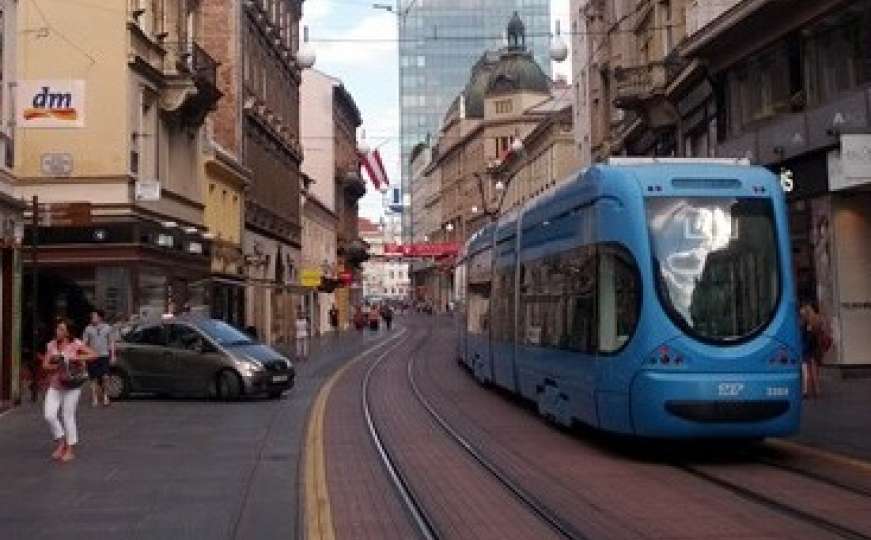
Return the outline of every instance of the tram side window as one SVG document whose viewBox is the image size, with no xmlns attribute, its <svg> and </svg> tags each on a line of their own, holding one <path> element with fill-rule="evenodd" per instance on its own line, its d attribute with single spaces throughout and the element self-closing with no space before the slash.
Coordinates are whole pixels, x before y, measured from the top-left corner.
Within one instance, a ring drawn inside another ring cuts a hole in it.
<svg viewBox="0 0 871 540">
<path fill-rule="evenodd" d="M 515 333 L 514 324 L 514 304 L 515 280 L 514 265 L 509 267 L 497 269 L 494 274 L 494 287 L 492 303 L 492 336 L 495 341 L 504 342 L 513 342 Z"/>
<path fill-rule="evenodd" d="M 591 353 L 596 350 L 596 272 L 594 247 L 582 247 L 562 254 L 524 264 L 522 268 L 521 341 L 528 345 Z"/>
<path fill-rule="evenodd" d="M 467 309 L 467 329 L 470 334 L 481 335 L 488 333 L 489 323 L 490 297 L 490 283 L 471 283 L 468 288 Z"/>
<path fill-rule="evenodd" d="M 638 323 L 640 289 L 639 276 L 632 257 L 625 249 L 612 246 L 601 246 L 598 260 L 598 302 L 599 306 L 598 329 L 599 338 L 598 351 L 604 353 L 612 353 L 622 349 L 632 336 Z"/>
</svg>

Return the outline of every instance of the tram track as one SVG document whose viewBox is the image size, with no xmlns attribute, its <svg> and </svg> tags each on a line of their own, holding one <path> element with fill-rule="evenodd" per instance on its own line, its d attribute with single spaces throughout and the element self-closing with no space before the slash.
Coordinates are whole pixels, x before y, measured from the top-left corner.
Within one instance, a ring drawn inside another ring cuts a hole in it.
<svg viewBox="0 0 871 540">
<path fill-rule="evenodd" d="M 480 470 L 484 471 L 537 519 L 554 532 L 557 537 L 569 540 L 588 540 L 589 537 L 578 531 L 535 497 L 516 483 L 477 448 L 454 429 L 435 409 L 423 395 L 414 377 L 414 360 L 430 339 L 427 335 L 416 339 L 415 345 L 407 352 L 406 377 L 414 397 L 427 414 L 455 446 L 459 448 L 477 465 Z M 372 376 L 389 356 L 385 354 L 375 360 L 368 368 L 363 379 L 363 411 L 370 436 L 385 469 L 422 538 L 429 540 L 437 540 L 446 536 L 441 532 L 435 519 L 427 510 L 425 505 L 414 491 L 410 480 L 400 467 L 375 419 L 370 398 Z"/>
<path fill-rule="evenodd" d="M 759 505 L 788 517 L 848 540 L 871 540 L 871 535 L 840 524 L 814 513 L 798 508 L 735 482 L 726 479 L 719 475 L 708 472 L 697 466 L 679 463 L 671 465 L 675 468 L 704 482 L 715 485 L 745 500 Z"/>
</svg>

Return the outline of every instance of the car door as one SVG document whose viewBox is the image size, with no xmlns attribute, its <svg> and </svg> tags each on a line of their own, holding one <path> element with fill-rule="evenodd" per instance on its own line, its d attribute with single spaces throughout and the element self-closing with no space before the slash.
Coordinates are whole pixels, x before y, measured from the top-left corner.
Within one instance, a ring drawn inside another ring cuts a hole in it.
<svg viewBox="0 0 871 540">
<path fill-rule="evenodd" d="M 166 391 L 163 385 L 165 381 L 164 364 L 167 354 L 165 329 L 162 324 L 154 324 L 137 329 L 127 337 L 121 351 L 122 360 L 135 389 L 143 391 Z"/>
<path fill-rule="evenodd" d="M 220 354 L 197 328 L 186 324 L 178 323 L 168 324 L 168 347 L 172 354 L 167 361 L 167 372 L 171 379 L 174 392 L 188 394 L 203 394 L 207 392 L 220 363 Z"/>
</svg>

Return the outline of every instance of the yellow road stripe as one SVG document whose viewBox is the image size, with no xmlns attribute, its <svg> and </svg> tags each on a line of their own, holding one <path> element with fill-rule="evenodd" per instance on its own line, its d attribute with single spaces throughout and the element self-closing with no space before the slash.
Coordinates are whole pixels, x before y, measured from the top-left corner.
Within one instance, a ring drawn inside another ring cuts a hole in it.
<svg viewBox="0 0 871 540">
<path fill-rule="evenodd" d="M 781 450 L 802 453 L 840 465 L 852 467 L 871 472 L 871 463 L 860 459 L 847 456 L 834 452 L 821 449 L 792 441 L 780 439 L 772 439 L 765 442 L 769 445 Z"/>
<path fill-rule="evenodd" d="M 311 540 L 335 540 L 335 533 L 332 516 L 327 479 L 324 437 L 324 422 L 328 400 L 333 387 L 345 372 L 362 359 L 383 346 L 396 340 L 405 333 L 407 329 L 403 329 L 394 335 L 360 354 L 348 362 L 328 379 L 321 388 L 312 407 L 308 422 L 305 445 L 304 473 L 305 489 L 305 521 L 306 539 Z"/>
</svg>

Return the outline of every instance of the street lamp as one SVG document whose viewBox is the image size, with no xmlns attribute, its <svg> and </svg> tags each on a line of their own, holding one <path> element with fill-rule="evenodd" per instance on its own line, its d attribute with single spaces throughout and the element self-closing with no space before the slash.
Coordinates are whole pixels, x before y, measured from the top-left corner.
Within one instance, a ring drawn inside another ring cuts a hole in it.
<svg viewBox="0 0 871 540">
<path fill-rule="evenodd" d="M 560 28 L 560 22 L 558 18 L 555 22 L 555 32 L 552 38 L 550 46 L 550 58 L 555 62 L 560 63 L 566 60 L 568 56 L 568 47 L 564 39 L 562 38 Z"/>
<path fill-rule="evenodd" d="M 445 230 L 449 233 L 451 233 L 454 231 L 454 227 L 453 223 L 449 223 L 445 226 Z"/>
<path fill-rule="evenodd" d="M 310 69 L 315 65 L 316 59 L 316 54 L 309 41 L 309 30 L 307 26 L 304 26 L 303 31 L 304 39 L 297 52 L 296 57 L 296 61 L 300 68 L 305 69 Z"/>
</svg>

